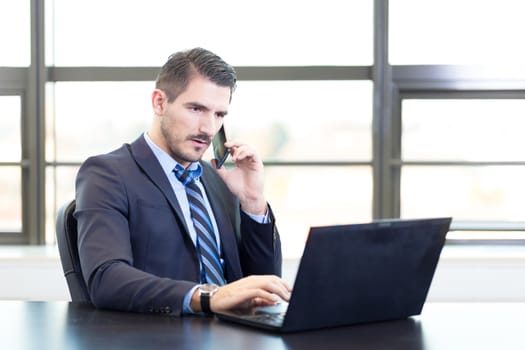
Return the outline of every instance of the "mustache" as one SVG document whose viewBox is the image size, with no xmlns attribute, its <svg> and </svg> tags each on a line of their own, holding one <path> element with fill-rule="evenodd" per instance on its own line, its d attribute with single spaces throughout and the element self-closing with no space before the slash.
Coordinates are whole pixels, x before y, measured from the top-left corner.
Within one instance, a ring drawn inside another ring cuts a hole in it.
<svg viewBox="0 0 525 350">
<path fill-rule="evenodd" d="M 196 135 L 191 135 L 187 137 L 187 140 L 199 140 L 208 144 L 210 144 L 212 141 L 212 136 L 207 134 L 194 134 Z"/>
</svg>

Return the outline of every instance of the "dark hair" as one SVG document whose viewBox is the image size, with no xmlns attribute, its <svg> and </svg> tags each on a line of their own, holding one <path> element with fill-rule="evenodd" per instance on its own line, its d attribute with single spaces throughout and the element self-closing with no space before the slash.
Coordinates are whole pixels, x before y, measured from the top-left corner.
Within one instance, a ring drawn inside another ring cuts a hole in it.
<svg viewBox="0 0 525 350">
<path fill-rule="evenodd" d="M 232 94 L 236 86 L 236 74 L 234 68 L 221 59 L 220 57 L 209 51 L 201 48 L 195 48 L 190 50 L 175 53 L 170 56 L 167 61 L 161 68 L 156 80 L 156 88 L 163 90 L 166 94 L 168 98 L 168 102 L 171 102 L 186 89 L 192 77 L 199 74 L 220 86 L 229 87 Z"/>
</svg>

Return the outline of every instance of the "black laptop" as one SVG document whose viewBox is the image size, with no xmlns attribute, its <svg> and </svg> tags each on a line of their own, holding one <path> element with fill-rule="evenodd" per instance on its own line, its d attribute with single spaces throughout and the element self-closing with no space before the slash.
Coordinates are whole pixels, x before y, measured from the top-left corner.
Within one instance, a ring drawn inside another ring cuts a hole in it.
<svg viewBox="0 0 525 350">
<path fill-rule="evenodd" d="M 284 302 L 276 306 L 255 308 L 250 310 L 233 310 L 226 312 L 216 313 L 219 319 L 279 332 L 291 332 L 354 324 L 400 319 L 420 314 L 424 305 L 452 218 L 431 218 L 408 220 L 397 219 L 391 220 L 382 220 L 364 224 L 342 225 L 311 228 L 299 266 L 289 303 Z"/>
</svg>

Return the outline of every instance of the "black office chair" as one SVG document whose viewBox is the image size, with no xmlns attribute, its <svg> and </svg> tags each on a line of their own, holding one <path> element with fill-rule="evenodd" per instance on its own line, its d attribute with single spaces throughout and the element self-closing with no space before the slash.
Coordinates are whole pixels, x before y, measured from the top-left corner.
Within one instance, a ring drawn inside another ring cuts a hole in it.
<svg viewBox="0 0 525 350">
<path fill-rule="evenodd" d="M 75 208 L 75 200 L 66 203 L 59 209 L 57 214 L 56 231 L 59 253 L 64 273 L 72 300 L 72 301 L 87 302 L 91 303 L 87 287 L 83 278 L 78 251 L 77 240 L 77 222 L 73 215 Z"/>
</svg>

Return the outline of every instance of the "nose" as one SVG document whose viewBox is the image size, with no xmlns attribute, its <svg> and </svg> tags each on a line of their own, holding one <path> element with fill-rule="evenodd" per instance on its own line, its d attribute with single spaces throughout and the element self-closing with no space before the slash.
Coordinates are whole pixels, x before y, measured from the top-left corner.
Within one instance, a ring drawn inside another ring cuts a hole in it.
<svg viewBox="0 0 525 350">
<path fill-rule="evenodd" d="M 207 113 L 201 118 L 199 128 L 199 132 L 202 133 L 212 136 L 215 134 L 219 127 L 220 127 L 219 122 L 213 113 Z"/>
</svg>

